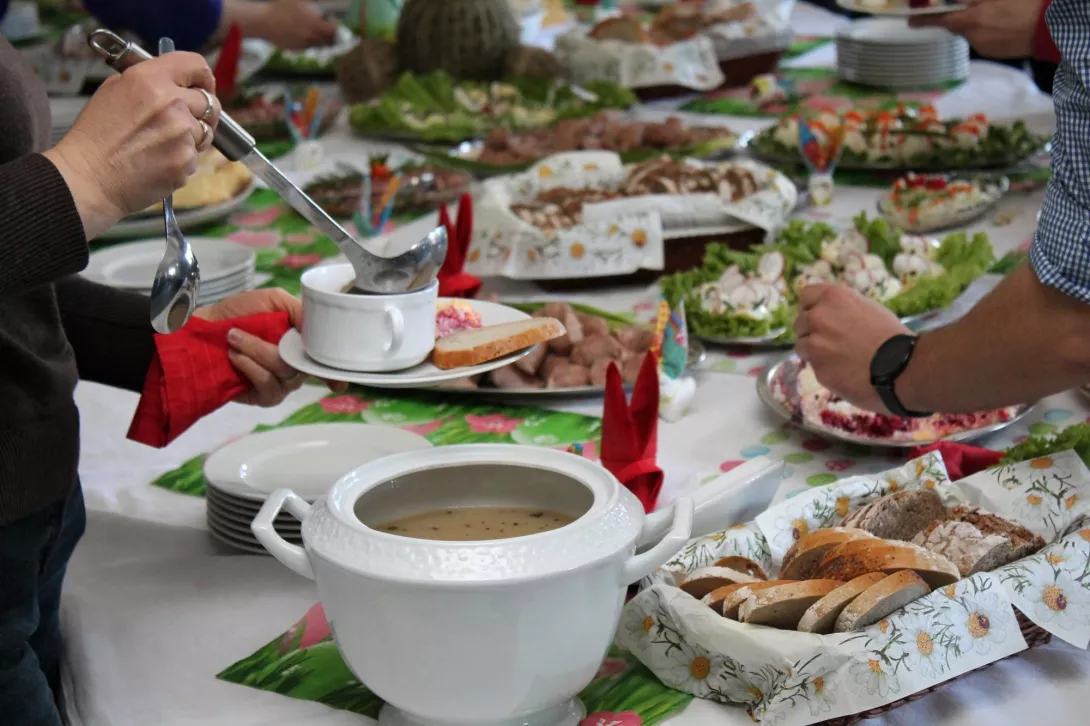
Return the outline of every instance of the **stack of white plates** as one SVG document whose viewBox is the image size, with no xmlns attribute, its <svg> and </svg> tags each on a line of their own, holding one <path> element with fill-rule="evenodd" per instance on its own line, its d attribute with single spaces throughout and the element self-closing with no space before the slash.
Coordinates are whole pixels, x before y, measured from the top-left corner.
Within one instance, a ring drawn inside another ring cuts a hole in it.
<svg viewBox="0 0 1090 726">
<path fill-rule="evenodd" d="M 966 80 L 970 74 L 969 46 L 966 40 L 940 28 L 910 29 L 904 19 L 873 18 L 855 21 L 839 31 L 836 39 L 838 75 L 841 79 L 859 84 L 894 89 L 906 89 L 932 87 L 948 82 Z"/>
<path fill-rule="evenodd" d="M 227 297 L 253 288 L 255 284 L 255 269 L 256 255 L 252 248 L 228 240 L 195 237 L 189 239 L 198 261 L 201 279 L 198 305 L 208 305 Z M 89 264 L 82 274 L 86 278 L 112 287 L 150 294 L 156 271 L 165 251 L 165 242 L 162 238 L 120 244 L 98 250 L 90 255 Z"/>
<path fill-rule="evenodd" d="M 361 423 L 318 424 L 284 428 L 250 435 L 235 441 L 209 456 L 204 463 L 204 474 L 207 486 L 207 522 L 211 535 L 220 542 L 240 550 L 256 554 L 267 553 L 251 531 L 251 524 L 268 496 L 279 488 L 289 488 L 306 501 L 313 502 L 324 495 L 338 479 L 362 465 L 388 455 L 431 447 L 430 443 L 421 436 L 393 427 Z M 288 543 L 301 544 L 300 522 L 290 514 L 281 513 L 274 522 L 274 528 Z"/>
</svg>

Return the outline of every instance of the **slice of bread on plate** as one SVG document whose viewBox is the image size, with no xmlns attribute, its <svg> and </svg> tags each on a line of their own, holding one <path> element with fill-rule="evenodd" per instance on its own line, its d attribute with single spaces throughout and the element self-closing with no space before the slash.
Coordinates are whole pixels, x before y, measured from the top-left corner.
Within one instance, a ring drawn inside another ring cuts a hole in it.
<svg viewBox="0 0 1090 726">
<path fill-rule="evenodd" d="M 874 539 L 873 535 L 861 529 L 842 527 L 837 527 L 817 530 L 802 537 L 788 550 L 783 559 L 780 575 L 783 579 L 801 580 L 810 578 L 826 553 L 831 549 L 847 542 L 859 539 Z"/>
<path fill-rule="evenodd" d="M 770 581 L 761 581 L 745 584 L 729 593 L 723 601 L 719 612 L 726 618 L 737 620 L 739 616 L 739 609 L 746 600 L 755 593 L 768 588 L 792 583 L 788 580 L 774 580 Z"/>
<path fill-rule="evenodd" d="M 458 331 L 436 341 L 432 356 L 432 362 L 437 368 L 448 369 L 479 365 L 505 356 L 564 335 L 566 331 L 562 324 L 554 318 L 530 318 L 523 320 Z"/>
<path fill-rule="evenodd" d="M 679 583 L 680 588 L 695 598 L 700 599 L 719 588 L 731 584 L 757 582 L 757 578 L 726 567 L 706 567 L 694 570 L 683 578 Z"/>
<path fill-rule="evenodd" d="M 979 572 L 992 570 L 1017 559 L 1012 556 L 1014 549 L 1011 539 L 1006 536 L 995 534 L 984 534 L 976 527 L 968 522 L 955 520 L 943 521 L 937 520 L 914 538 L 913 543 L 921 546 L 928 550 L 944 556 L 955 564 L 964 578 Z"/>
<path fill-rule="evenodd" d="M 834 580 L 810 580 L 769 587 L 753 593 L 740 607 L 738 615 L 740 621 L 748 624 L 763 625 L 784 629 L 796 629 L 803 614 L 816 602 L 843 584 Z"/>
<path fill-rule="evenodd" d="M 839 615 L 835 624 L 835 632 L 847 632 L 862 629 L 884 618 L 908 604 L 930 593 L 931 589 L 921 577 L 911 570 L 905 570 L 893 574 L 873 585 L 853 600 Z"/>
<path fill-rule="evenodd" d="M 1024 527 L 993 513 L 977 508 L 958 506 L 951 509 L 949 518 L 959 521 L 967 522 L 973 525 L 985 535 L 992 534 L 1008 537 L 1012 544 L 1011 561 L 1016 561 L 1032 554 L 1043 548 L 1046 544 L 1043 538 Z"/>
<path fill-rule="evenodd" d="M 865 574 L 876 572 L 892 574 L 901 570 L 913 570 L 932 588 L 938 588 L 960 580 L 959 568 L 945 557 L 908 542 L 896 542 L 876 539 L 852 541 L 831 550 L 822 561 L 816 571 L 815 577 L 840 580 L 846 582 Z"/>
<path fill-rule="evenodd" d="M 887 577 L 884 573 L 870 573 L 856 578 L 835 589 L 813 604 L 803 615 L 798 624 L 798 631 L 819 634 L 827 634 L 832 632 L 837 619 L 843 610 L 861 594 Z"/>
<path fill-rule="evenodd" d="M 858 527 L 882 539 L 910 541 L 934 520 L 947 518 L 947 510 L 941 499 L 932 489 L 916 489 L 896 492 L 874 501 L 846 517 L 842 526 Z"/>
<path fill-rule="evenodd" d="M 587 32 L 588 37 L 597 40 L 611 40 L 629 43 L 651 43 L 651 36 L 638 19 L 631 16 L 618 16 L 601 21 Z"/>
<path fill-rule="evenodd" d="M 718 567 L 725 567 L 742 572 L 761 580 L 767 580 L 767 576 L 763 569 L 755 562 L 749 558 L 738 556 L 728 556 L 718 560 L 713 564 Z"/>
</svg>

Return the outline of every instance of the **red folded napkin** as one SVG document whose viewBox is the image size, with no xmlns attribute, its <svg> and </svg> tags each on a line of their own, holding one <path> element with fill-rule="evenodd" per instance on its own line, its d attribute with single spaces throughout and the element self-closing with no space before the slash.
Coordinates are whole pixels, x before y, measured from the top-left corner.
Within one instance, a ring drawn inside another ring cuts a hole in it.
<svg viewBox="0 0 1090 726">
<path fill-rule="evenodd" d="M 234 97 L 238 71 L 242 50 L 242 35 L 238 24 L 233 24 L 229 27 L 213 72 L 216 83 L 216 92 L 221 101 L 230 102 Z"/>
<path fill-rule="evenodd" d="M 601 464 L 638 497 L 647 512 L 653 511 L 664 479 L 663 471 L 656 464 L 659 397 L 658 369 L 655 356 L 649 353 L 643 361 L 630 402 L 626 401 L 621 373 L 615 362 L 611 363 L 607 372 L 600 458 Z"/>
<path fill-rule="evenodd" d="M 1003 456 L 1003 452 L 986 449 L 965 444 L 950 442 L 940 442 L 933 444 L 913 448 L 911 452 L 911 458 L 916 458 L 932 451 L 939 451 L 942 455 L 948 475 L 954 481 L 967 477 L 984 470 L 996 464 Z"/>
<path fill-rule="evenodd" d="M 479 292 L 482 282 L 477 278 L 462 271 L 471 240 L 473 224 L 472 199 L 469 194 L 463 194 L 459 202 L 456 222 L 452 224 L 446 205 L 441 205 L 439 215 L 440 224 L 447 228 L 448 236 L 448 252 L 438 276 L 440 286 L 439 295 L 447 297 L 474 297 Z"/>
<path fill-rule="evenodd" d="M 229 362 L 227 336 L 229 329 L 238 328 L 275 344 L 292 327 L 287 313 L 264 313 L 242 318 L 213 322 L 194 317 L 180 330 L 172 334 L 155 336 L 156 353 L 148 370 L 142 395 L 128 432 L 129 439 L 158 448 L 165 446 L 195 423 L 198 419 L 211 413 L 250 389 L 251 383 Z"/>
</svg>

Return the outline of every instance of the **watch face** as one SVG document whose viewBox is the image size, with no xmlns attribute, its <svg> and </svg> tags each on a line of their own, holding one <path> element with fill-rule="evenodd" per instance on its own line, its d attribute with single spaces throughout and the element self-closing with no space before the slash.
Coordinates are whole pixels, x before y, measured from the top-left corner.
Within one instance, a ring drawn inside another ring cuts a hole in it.
<svg viewBox="0 0 1090 726">
<path fill-rule="evenodd" d="M 907 335 L 898 335 L 888 340 L 880 346 L 871 362 L 871 377 L 873 382 L 882 382 L 900 373 L 910 357 L 915 344 L 915 338 Z"/>
</svg>

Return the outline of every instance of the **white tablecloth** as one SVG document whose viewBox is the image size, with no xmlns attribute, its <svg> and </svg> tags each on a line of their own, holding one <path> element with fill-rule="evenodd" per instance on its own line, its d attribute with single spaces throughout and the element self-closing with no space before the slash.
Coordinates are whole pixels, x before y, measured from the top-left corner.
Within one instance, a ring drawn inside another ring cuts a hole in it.
<svg viewBox="0 0 1090 726">
<path fill-rule="evenodd" d="M 80 467 L 89 513 L 88 533 L 72 561 L 64 601 L 68 691 L 72 720 L 89 726 L 355 724 L 368 722 L 362 717 L 218 681 L 214 675 L 290 626 L 317 599 L 313 585 L 268 558 L 237 555 L 212 542 L 204 530 L 204 501 L 148 486 L 157 475 L 249 431 L 258 423 L 272 424 L 323 395 L 320 389 L 308 386 L 276 409 L 263 410 L 231 405 L 204 420 L 165 450 L 152 450 L 123 439 L 137 396 L 92 384 L 80 384 L 76 394 L 83 418 L 83 450 Z M 1090 655 L 1061 644 L 1037 650 L 962 679 L 942 691 L 892 713 L 875 724 L 915 724 L 1019 726 L 1025 723 L 1086 723 L 1082 702 L 1090 681 Z M 761 436 L 779 425 L 759 404 L 748 369 L 764 359 L 733 360 L 718 356 L 697 372 L 700 391 L 694 412 L 679 423 L 660 425 L 660 463 L 667 473 L 664 503 L 725 461 L 743 458 L 760 448 L 782 457 L 776 437 Z M 1024 117 L 1043 132 L 1052 128 L 1051 104 L 1022 73 L 991 64 L 974 62 L 971 82 L 938 101 L 943 112 L 952 115 L 983 111 L 996 118 Z M 1030 239 L 1042 192 L 1007 199 L 1003 208 L 1014 220 L 1004 227 L 980 222 L 1000 251 L 1012 249 Z M 882 468 L 883 459 L 857 455 L 831 463 L 828 456 L 791 468 L 779 495 L 807 486 L 804 478 L 813 471 Z M 831 208 L 807 212 L 806 217 L 843 223 L 860 210 L 873 210 L 879 191 L 840 188 Z M 670 722 L 682 726 L 750 723 L 742 711 L 698 701 Z M 1082 399 L 1069 392 L 1043 402 L 1035 414 L 1050 421 L 1081 421 L 1090 411 Z M 797 33 L 828 34 L 842 19 L 802 5 L 794 18 Z M 600 292 L 586 297 L 602 308 L 630 309 L 647 291 Z M 333 142 L 337 157 L 360 155 L 361 144 L 344 135 Z M 832 51 L 828 46 L 794 62 L 800 65 L 829 65 Z M 562 408 L 600 415 L 600 400 L 566 402 Z M 535 295 L 532 286 L 492 283 L 491 288 L 510 294 Z M 740 130 L 768 123 L 751 119 L 722 119 Z M 660 105 L 642 112 L 664 113 Z"/>
</svg>

